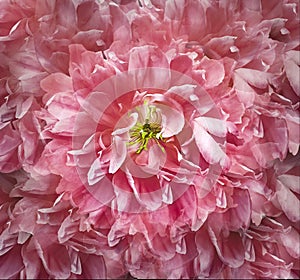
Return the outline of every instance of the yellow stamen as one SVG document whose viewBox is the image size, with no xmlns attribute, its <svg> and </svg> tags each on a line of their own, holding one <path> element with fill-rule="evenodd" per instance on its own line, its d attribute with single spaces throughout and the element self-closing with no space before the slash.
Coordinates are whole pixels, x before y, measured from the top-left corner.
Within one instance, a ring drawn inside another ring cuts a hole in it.
<svg viewBox="0 0 300 280">
<path fill-rule="evenodd" d="M 136 152 L 137 154 L 141 153 L 143 149 L 147 150 L 147 148 L 148 144 L 151 139 L 155 140 L 162 150 L 164 151 L 164 149 L 160 144 L 158 140 L 163 140 L 162 136 L 161 135 L 161 126 L 157 123 L 149 123 L 149 119 L 146 119 L 144 124 L 138 123 L 130 130 L 130 135 L 131 139 L 128 145 L 132 145 L 139 144 L 139 148 Z"/>
</svg>

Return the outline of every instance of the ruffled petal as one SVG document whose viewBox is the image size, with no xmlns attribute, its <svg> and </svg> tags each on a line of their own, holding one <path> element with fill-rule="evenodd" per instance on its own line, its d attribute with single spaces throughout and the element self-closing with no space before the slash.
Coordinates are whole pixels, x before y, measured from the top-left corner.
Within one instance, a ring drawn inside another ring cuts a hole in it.
<svg viewBox="0 0 300 280">
<path fill-rule="evenodd" d="M 219 163 L 223 168 L 229 168 L 229 159 L 225 153 L 220 146 L 213 138 L 201 125 L 196 119 L 193 124 L 194 124 L 194 130 L 193 130 L 196 143 L 199 150 L 205 159 L 208 163 L 213 164 Z"/>
</svg>

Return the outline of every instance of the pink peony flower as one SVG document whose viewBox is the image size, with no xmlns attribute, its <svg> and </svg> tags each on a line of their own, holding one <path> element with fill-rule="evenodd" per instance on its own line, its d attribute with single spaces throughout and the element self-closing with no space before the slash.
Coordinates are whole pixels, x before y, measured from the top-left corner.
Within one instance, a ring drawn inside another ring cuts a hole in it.
<svg viewBox="0 0 300 280">
<path fill-rule="evenodd" d="M 0 3 L 0 178 L 0 278 L 7 278 L 172 278 L 296 278 L 300 277 L 299 190 L 299 6 L 296 1 L 195 1 L 191 0 L 87 1 L 70 0 L 44 1 L 5 1 Z"/>
</svg>

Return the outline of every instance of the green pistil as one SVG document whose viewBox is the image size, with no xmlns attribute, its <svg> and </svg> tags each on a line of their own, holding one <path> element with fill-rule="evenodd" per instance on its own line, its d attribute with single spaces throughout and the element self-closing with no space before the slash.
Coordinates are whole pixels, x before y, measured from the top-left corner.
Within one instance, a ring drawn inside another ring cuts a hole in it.
<svg viewBox="0 0 300 280">
<path fill-rule="evenodd" d="M 138 144 L 139 146 L 138 150 L 136 152 L 137 154 L 141 153 L 144 149 L 147 150 L 147 148 L 148 144 L 151 139 L 155 140 L 162 150 L 164 151 L 163 147 L 159 144 L 159 140 L 163 140 L 161 133 L 161 126 L 157 123 L 152 123 L 147 119 L 146 119 L 144 124 L 140 123 L 137 123 L 130 131 L 130 135 L 131 139 L 129 143 L 129 145 L 133 145 Z"/>
</svg>

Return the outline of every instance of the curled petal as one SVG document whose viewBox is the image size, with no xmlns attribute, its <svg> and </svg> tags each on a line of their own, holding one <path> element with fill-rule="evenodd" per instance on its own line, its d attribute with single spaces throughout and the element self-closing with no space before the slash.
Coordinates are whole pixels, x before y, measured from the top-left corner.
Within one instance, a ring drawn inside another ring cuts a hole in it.
<svg viewBox="0 0 300 280">
<path fill-rule="evenodd" d="M 162 133 L 162 137 L 167 138 L 177 134 L 182 131 L 183 128 L 185 123 L 183 112 L 170 108 L 166 106 L 163 110 L 162 113 L 162 128 L 163 126 Z"/>
<path fill-rule="evenodd" d="M 199 67 L 205 70 L 204 76 L 205 78 L 205 82 L 204 86 L 207 88 L 212 88 L 218 86 L 223 80 L 225 76 L 225 72 L 224 67 L 222 63 L 216 60 L 209 59 L 205 57 L 204 57 L 200 63 Z"/>
<path fill-rule="evenodd" d="M 20 255 L 20 247 L 16 246 L 6 254 L 1 256 L 0 257 L 1 267 L 0 272 L 0 276 L 2 279 L 6 279 L 13 278 L 21 271 L 24 266 L 22 259 Z"/>
<path fill-rule="evenodd" d="M 296 195 L 289 189 L 283 185 L 280 181 L 277 181 L 276 190 L 276 195 L 280 205 L 281 205 L 282 209 L 289 219 L 294 222 L 299 222 L 300 218 L 299 213 L 300 206 L 300 202 Z"/>
<path fill-rule="evenodd" d="M 109 173 L 114 174 L 122 165 L 126 158 L 127 152 L 126 142 L 120 137 L 117 135 L 115 135 L 113 140 L 112 147 L 111 158 L 109 168 Z"/>
<path fill-rule="evenodd" d="M 299 69 L 300 62 L 299 55 L 300 57 L 299 51 L 290 51 L 286 54 L 286 58 L 285 63 L 284 62 L 287 77 L 293 89 L 298 96 L 300 95 L 300 67 Z"/>
<path fill-rule="evenodd" d="M 208 163 L 213 164 L 219 163 L 223 168 L 229 168 L 229 159 L 225 153 L 220 146 L 213 138 L 201 125 L 196 119 L 193 123 L 194 125 L 194 135 L 197 146 L 204 158 Z"/>
<path fill-rule="evenodd" d="M 92 164 L 89 170 L 88 175 L 88 181 L 89 185 L 93 185 L 100 181 L 105 175 L 106 173 L 106 171 L 102 169 L 102 165 L 100 159 L 101 158 L 96 158 L 94 162 Z"/>
<path fill-rule="evenodd" d="M 201 126 L 211 134 L 212 134 L 219 137 L 225 137 L 227 133 L 226 122 L 222 120 L 214 118 L 208 117 L 200 117 L 195 119 Z"/>
<path fill-rule="evenodd" d="M 66 278 L 70 276 L 70 261 L 68 253 L 65 247 L 61 245 L 53 243 L 49 243 L 48 239 L 42 239 L 36 240 L 35 244 L 37 252 L 46 270 L 50 275 L 54 275 L 60 278 Z"/>
<path fill-rule="evenodd" d="M 243 264 L 245 255 L 244 248 L 241 238 L 238 233 L 232 232 L 228 234 L 224 235 L 216 236 L 215 232 L 211 229 L 209 229 L 209 233 L 211 240 L 214 245 L 219 256 L 225 264 L 229 265 L 230 267 L 237 268 L 241 266 Z"/>
</svg>

